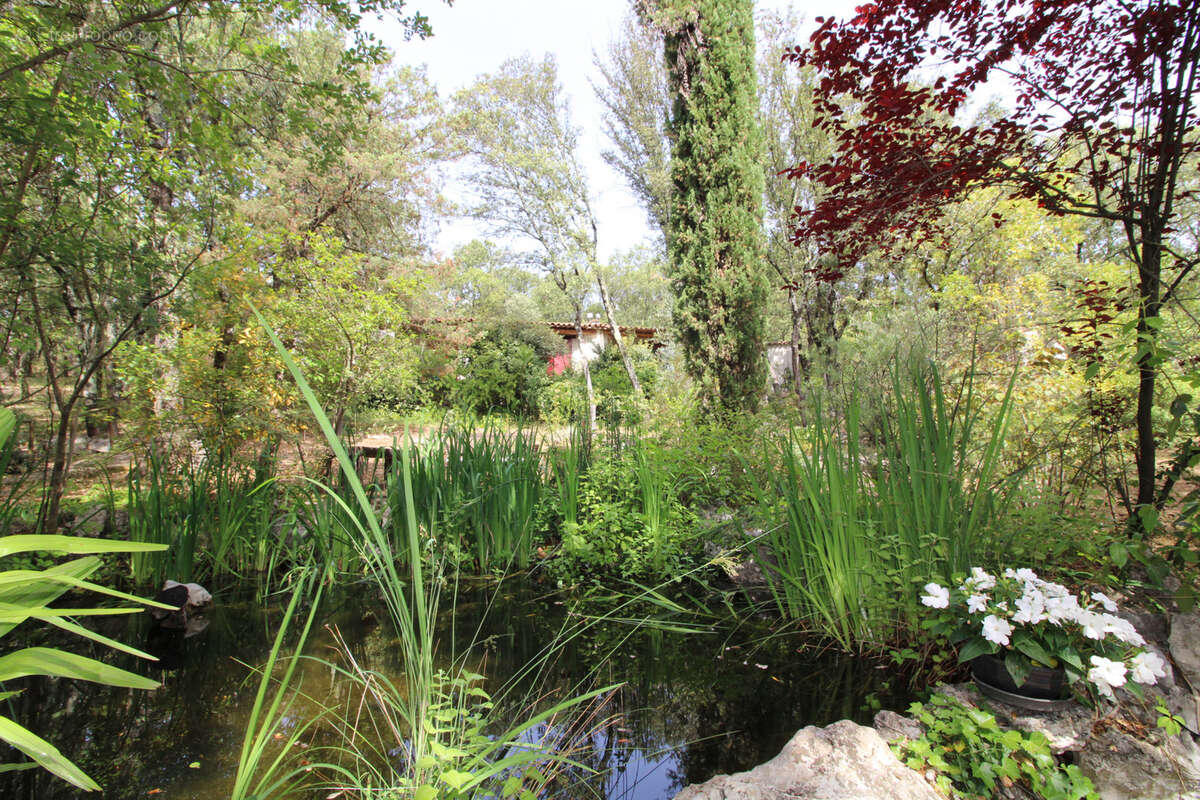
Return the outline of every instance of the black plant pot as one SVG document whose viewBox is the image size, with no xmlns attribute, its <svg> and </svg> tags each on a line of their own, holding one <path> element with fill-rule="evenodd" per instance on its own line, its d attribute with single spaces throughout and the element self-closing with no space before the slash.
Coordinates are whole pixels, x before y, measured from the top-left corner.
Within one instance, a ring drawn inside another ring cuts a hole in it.
<svg viewBox="0 0 1200 800">
<path fill-rule="evenodd" d="M 1035 710 L 1053 710 L 1062 708 L 1071 703 L 1065 671 L 1061 668 L 1052 668 L 1033 666 L 1025 682 L 1018 686 L 1009 673 L 1001 656 L 987 654 L 979 656 L 971 661 L 972 675 L 975 683 L 986 696 L 1020 707 Z"/>
</svg>

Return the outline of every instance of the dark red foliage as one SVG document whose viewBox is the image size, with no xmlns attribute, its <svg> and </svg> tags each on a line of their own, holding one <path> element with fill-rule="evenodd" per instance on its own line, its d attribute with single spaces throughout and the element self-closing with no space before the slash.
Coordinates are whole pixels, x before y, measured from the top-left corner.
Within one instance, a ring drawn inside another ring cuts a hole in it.
<svg viewBox="0 0 1200 800">
<path fill-rule="evenodd" d="M 1135 262 L 1146 223 L 1161 235 L 1177 200 L 1177 173 L 1197 148 L 1196 138 L 1185 136 L 1196 115 L 1191 100 L 1200 52 L 1200 4 L 1194 0 L 1117 2 L 1113 0 L 881 0 L 861 6 L 849 21 L 823 20 L 806 49 L 795 49 L 786 57 L 799 65 L 813 65 L 820 73 L 819 124 L 834 133 L 839 147 L 828 163 L 797 165 L 789 174 L 810 177 L 829 188 L 814 209 L 798 209 L 797 241 L 813 239 L 847 266 L 871 249 L 904 247 L 934 236 L 940 209 L 980 185 L 1004 185 L 1017 197 L 1033 199 L 1052 213 L 1077 213 L 1129 224 L 1140 231 L 1131 245 Z M 1001 119 L 965 125 L 954 118 L 974 90 L 996 76 L 1005 76 L 1016 89 L 1015 107 Z"/>
</svg>

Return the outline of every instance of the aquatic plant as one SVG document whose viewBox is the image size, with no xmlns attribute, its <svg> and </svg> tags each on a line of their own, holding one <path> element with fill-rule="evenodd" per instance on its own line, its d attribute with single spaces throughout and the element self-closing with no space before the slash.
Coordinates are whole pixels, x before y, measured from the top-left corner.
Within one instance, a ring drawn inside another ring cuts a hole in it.
<svg viewBox="0 0 1200 800">
<path fill-rule="evenodd" d="M 972 563 L 984 533 L 1004 507 L 1004 494 L 997 491 L 996 473 L 1009 414 L 1014 376 L 978 442 L 976 429 L 984 417 L 973 391 L 973 376 L 969 369 L 957 403 L 949 404 L 934 365 L 915 365 L 905 381 L 899 368 L 893 371 L 893 396 L 876 401 L 884 413 L 878 440 L 881 446 L 872 463 L 863 452 L 858 399 L 848 399 L 839 415 L 827 412 L 818 403 L 815 423 L 801 430 L 792 429 L 774 443 L 783 467 L 772 481 L 759 486 L 759 504 L 772 521 L 782 515 L 782 522 L 770 526 L 764 540 L 777 562 L 767 573 L 777 605 L 785 615 L 811 622 L 845 648 L 854 648 L 885 632 L 892 636 L 900 624 L 918 625 L 922 617 L 915 590 L 931 576 L 947 577 Z"/>
<path fill-rule="evenodd" d="M 345 779 L 352 776 L 352 789 L 395 789 L 416 797 L 461 796 L 498 778 L 506 782 L 515 774 L 530 778 L 534 763 L 551 763 L 567 758 L 563 753 L 531 744 L 527 733 L 551 715 L 571 709 L 609 691 L 605 688 L 565 699 L 549 710 L 496 736 L 464 735 L 482 730 L 470 716 L 490 709 L 486 701 L 469 707 L 450 705 L 447 698 L 479 697 L 470 689 L 475 680 L 460 667 L 454 673 L 435 672 L 433 623 L 439 601 L 440 581 L 426 578 L 407 442 L 396 458 L 402 516 L 392 522 L 404 533 L 405 559 L 398 559 L 392 551 L 393 539 L 384 530 L 344 446 L 292 356 L 269 325 L 259 316 L 279 355 L 291 373 L 341 469 L 348 499 L 325 487 L 331 501 L 344 507 L 361 560 L 384 600 L 397 633 L 404 686 L 384 685 L 370 673 L 362 670 L 341 670 L 343 675 L 357 678 L 365 696 L 373 698 L 372 708 L 384 716 L 403 759 L 375 759 L 348 730 L 336 749 L 353 758 L 353 766 L 338 764 L 335 773 Z M 266 750 L 252 745 L 244 749 L 246 774 L 258 772 Z M 281 685 L 266 717 L 256 730 L 269 723 L 284 691 Z M 514 796 L 528 791 L 520 780 L 512 793 L 502 783 L 497 792 Z M 279 770 L 277 761 L 266 767 L 271 774 Z M 335 789 L 347 788 L 334 780 Z M 261 680 L 270 680 L 266 670 Z M 406 564 L 403 574 L 397 567 Z"/>
<path fill-rule="evenodd" d="M 789 430 L 785 439 L 776 442 L 783 469 L 772 481 L 759 487 L 760 504 L 766 508 L 778 507 L 775 498 L 781 498 L 784 523 L 769 528 L 763 540 L 776 560 L 766 574 L 778 608 L 787 616 L 812 622 L 847 650 L 870 637 L 881 616 L 877 604 L 877 568 L 873 503 L 860 462 L 858 410 L 851 405 L 840 428 L 831 416 L 818 416 L 820 422 L 801 431 Z"/>
<path fill-rule="evenodd" d="M 26 620 L 36 619 L 102 645 L 151 660 L 153 656 L 94 632 L 72 621 L 69 617 L 137 613 L 139 608 L 73 608 L 69 612 L 49 605 L 72 587 L 123 600 L 154 606 L 158 604 L 87 581 L 102 564 L 96 553 L 127 552 L 137 554 L 163 549 L 161 545 L 53 535 L 16 535 L 0 537 L 0 559 L 26 553 L 72 554 L 86 556 L 40 570 L 17 568 L 0 571 L 0 640 Z M 88 657 L 53 648 L 27 647 L 0 655 L 0 685 L 9 680 L 35 675 L 90 681 L 131 688 L 150 689 L 157 687 L 157 682 Z M 0 738 L 31 758 L 31 762 L 3 765 L 0 770 L 24 769 L 39 766 L 86 791 L 100 790 L 98 785 L 53 745 L 6 716 L 0 715 Z M 0 452 L 6 452 L 16 420 L 11 409 L 0 407 Z M 21 690 L 0 692 L 0 698 L 12 697 Z"/>
<path fill-rule="evenodd" d="M 508 432 L 489 420 L 478 428 L 454 425 L 444 426 L 420 444 L 409 441 L 393 452 L 388 494 L 394 532 L 410 510 L 431 537 L 436 530 L 441 545 L 464 554 L 472 554 L 480 571 L 508 568 L 511 564 L 523 569 L 530 563 L 537 509 L 545 484 L 539 443 L 534 432 L 519 428 Z M 421 510 L 408 507 L 401 485 L 402 470 L 409 472 L 414 497 L 419 498 Z"/>
</svg>

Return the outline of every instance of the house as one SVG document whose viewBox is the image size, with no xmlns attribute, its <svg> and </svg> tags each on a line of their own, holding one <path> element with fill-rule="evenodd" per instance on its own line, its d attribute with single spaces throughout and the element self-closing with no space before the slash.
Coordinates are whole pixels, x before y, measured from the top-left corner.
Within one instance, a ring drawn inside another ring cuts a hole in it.
<svg viewBox="0 0 1200 800">
<path fill-rule="evenodd" d="M 588 321 L 581 324 L 582 340 L 578 334 L 574 322 L 548 322 L 549 327 L 566 341 L 568 353 L 551 359 L 546 370 L 552 374 L 561 374 L 569 367 L 576 368 L 595 359 L 608 345 L 615 342 L 611 325 L 603 322 Z M 658 328 L 643 326 L 620 326 L 619 330 L 624 342 L 631 344 L 647 344 L 653 349 L 659 349 L 664 344 L 657 338 Z"/>
</svg>

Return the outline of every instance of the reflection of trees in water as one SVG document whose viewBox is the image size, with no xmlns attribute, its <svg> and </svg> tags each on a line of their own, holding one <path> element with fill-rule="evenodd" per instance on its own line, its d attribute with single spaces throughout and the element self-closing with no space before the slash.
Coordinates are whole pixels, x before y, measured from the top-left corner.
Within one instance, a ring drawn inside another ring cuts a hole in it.
<svg viewBox="0 0 1200 800">
<path fill-rule="evenodd" d="M 614 623 L 596 624 L 573 636 L 565 647 L 547 657 L 547 643 L 576 631 L 583 618 L 528 589 L 514 591 L 505 586 L 502 594 L 487 588 L 460 592 L 457 603 L 443 602 L 437 655 L 445 664 L 472 648 L 467 667 L 488 676 L 487 687 L 510 725 L 570 695 L 623 681 L 601 714 L 569 734 L 570 719 L 559 719 L 550 733 L 579 743 L 573 755 L 584 767 L 560 775 L 554 796 L 578 798 L 660 796 L 718 773 L 744 770 L 773 756 L 800 726 L 863 717 L 862 699 L 887 674 L 852 658 L 800 654 L 794 638 L 774 637 L 754 649 L 747 643 L 769 632 L 748 623 L 734 640 L 724 633 L 684 635 Z M 105 635 L 161 650 L 165 662 L 182 666 L 157 674 L 152 666 L 98 648 L 90 654 L 160 678 L 165 686 L 152 693 L 66 681 L 25 680 L 26 692 L 12 700 L 14 715 L 44 734 L 105 787 L 104 800 L 144 798 L 148 790 L 161 787 L 179 800 L 220 797 L 235 769 L 247 712 L 258 684 L 234 658 L 256 665 L 264 659 L 278 611 L 227 603 L 213 608 L 209 630 L 191 639 L 168 638 L 147 644 L 147 618 L 118 618 Z M 370 624 L 368 618 L 386 619 L 382 609 L 367 613 L 361 599 L 332 606 L 325 617 L 342 632 L 356 660 L 368 668 L 394 673 L 399 668 L 397 639 L 388 623 Z M 0 797 L 22 800 L 54 800 L 77 796 L 72 788 L 38 770 L 0 774 Z M 353 704 L 348 685 L 331 680 L 331 671 L 312 661 L 304 666 L 304 687 L 333 705 Z M 317 657 L 336 660 L 329 635 L 322 632 L 308 649 Z M 884 706 L 899 707 L 907 698 L 883 695 Z M 529 662 L 541 662 L 540 668 L 522 673 Z M 198 760 L 201 770 L 187 769 Z"/>
</svg>

